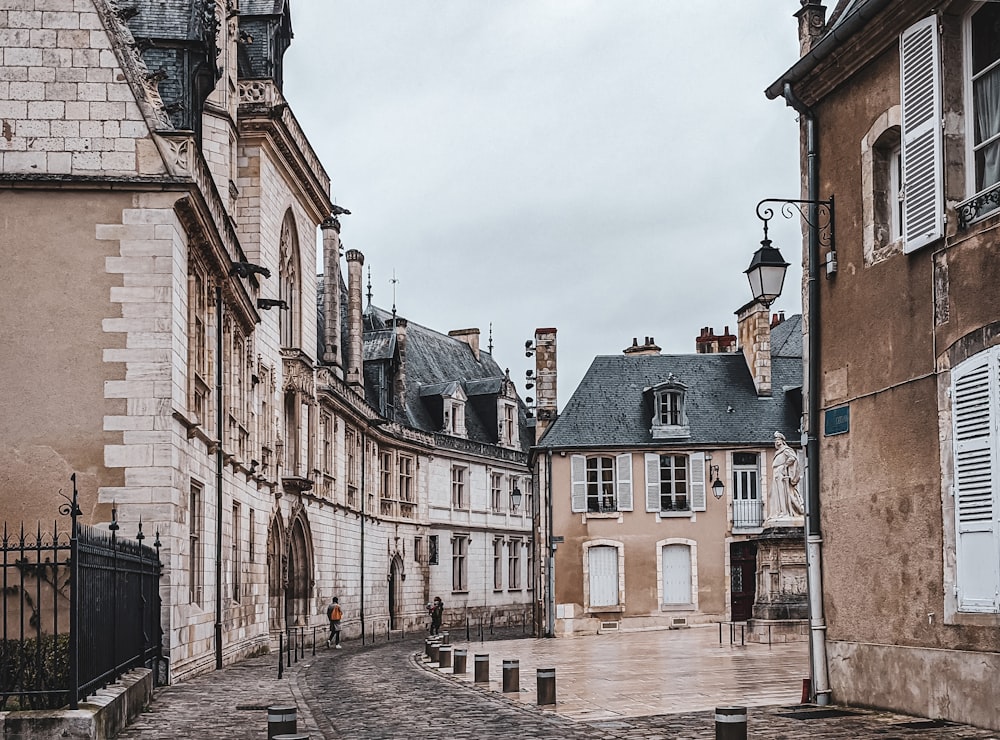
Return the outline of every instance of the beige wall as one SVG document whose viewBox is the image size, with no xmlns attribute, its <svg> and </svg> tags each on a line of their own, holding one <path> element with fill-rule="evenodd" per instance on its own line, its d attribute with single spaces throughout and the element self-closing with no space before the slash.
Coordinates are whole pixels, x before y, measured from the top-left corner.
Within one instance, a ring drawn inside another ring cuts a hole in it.
<svg viewBox="0 0 1000 740">
<path fill-rule="evenodd" d="M 123 335 L 104 332 L 102 320 L 121 316 L 121 307 L 111 301 L 111 288 L 121 285 L 121 275 L 106 274 L 105 259 L 117 255 L 117 244 L 96 239 L 95 223 L 121 223 L 122 211 L 133 203 L 129 194 L 88 190 L 43 191 L 0 189 L 0 259 L 4 276 L 0 299 L 0 347 L 0 372 L 5 390 L 0 396 L 0 449 L 4 462 L 0 469 L 0 515 L 10 523 L 35 520 L 52 521 L 62 500 L 57 492 L 71 493 L 70 475 L 76 471 L 85 518 L 102 517 L 95 511 L 97 487 L 122 485 L 122 471 L 104 468 L 104 445 L 120 442 L 122 432 L 102 432 L 104 415 L 124 414 L 125 400 L 105 398 L 104 381 L 124 378 L 124 367 L 103 362 L 103 350 L 124 347 Z"/>
</svg>

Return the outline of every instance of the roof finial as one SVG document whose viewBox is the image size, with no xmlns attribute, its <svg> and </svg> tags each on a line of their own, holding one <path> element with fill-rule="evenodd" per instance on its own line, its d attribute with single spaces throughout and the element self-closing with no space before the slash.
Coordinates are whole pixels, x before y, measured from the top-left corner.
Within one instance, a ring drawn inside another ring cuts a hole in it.
<svg viewBox="0 0 1000 740">
<path fill-rule="evenodd" d="M 396 284 L 399 282 L 395 275 L 395 271 L 393 268 L 392 277 L 390 283 L 392 284 L 393 298 L 392 309 L 392 313 L 393 321 L 395 321 L 396 316 L 397 312 L 396 305 Z"/>
<path fill-rule="evenodd" d="M 488 348 L 488 352 L 492 355 L 494 344 L 493 346 L 492 326 L 492 322 L 490 322 L 489 327 Z"/>
<path fill-rule="evenodd" d="M 373 295 L 372 292 L 371 271 L 371 267 L 369 264 L 368 269 L 367 294 L 368 307 L 372 305 L 372 299 Z"/>
</svg>

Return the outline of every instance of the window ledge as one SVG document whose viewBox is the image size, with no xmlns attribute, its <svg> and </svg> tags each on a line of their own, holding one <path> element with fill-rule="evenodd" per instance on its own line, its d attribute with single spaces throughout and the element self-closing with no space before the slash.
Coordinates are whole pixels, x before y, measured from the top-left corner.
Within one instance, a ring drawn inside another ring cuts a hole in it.
<svg viewBox="0 0 1000 740">
<path fill-rule="evenodd" d="M 692 510 L 687 510 L 683 511 L 662 511 L 658 512 L 661 519 L 668 518 L 672 519 L 681 518 L 691 518 L 694 513 Z"/>
<path fill-rule="evenodd" d="M 585 512 L 586 519 L 617 519 L 621 518 L 621 512 Z"/>
<path fill-rule="evenodd" d="M 693 612 L 697 611 L 697 607 L 692 603 L 688 603 L 684 604 L 661 604 L 660 611 L 665 612 Z"/>
<path fill-rule="evenodd" d="M 650 432 L 654 439 L 685 439 L 690 438 L 690 430 L 689 426 L 659 426 L 655 425 L 651 427 Z"/>
<path fill-rule="evenodd" d="M 591 606 L 588 611 L 589 613 L 594 615 L 612 613 L 620 614 L 624 612 L 624 605 L 617 605 L 601 606 L 597 607 Z"/>
</svg>

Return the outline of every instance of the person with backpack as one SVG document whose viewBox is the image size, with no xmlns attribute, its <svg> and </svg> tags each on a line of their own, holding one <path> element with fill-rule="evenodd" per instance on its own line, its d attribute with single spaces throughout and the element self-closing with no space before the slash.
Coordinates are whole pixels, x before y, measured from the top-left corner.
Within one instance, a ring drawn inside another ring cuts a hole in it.
<svg viewBox="0 0 1000 740">
<path fill-rule="evenodd" d="M 333 597 L 331 602 L 327 609 L 327 615 L 329 622 L 330 633 L 327 642 L 327 647 L 333 646 L 337 649 L 341 649 L 341 622 L 343 614 L 338 597 Z"/>
</svg>

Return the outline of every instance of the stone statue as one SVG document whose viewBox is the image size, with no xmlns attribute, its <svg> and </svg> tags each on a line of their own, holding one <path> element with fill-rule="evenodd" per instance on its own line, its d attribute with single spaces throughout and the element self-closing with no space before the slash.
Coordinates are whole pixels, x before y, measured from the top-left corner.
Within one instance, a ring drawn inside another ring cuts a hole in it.
<svg viewBox="0 0 1000 740">
<path fill-rule="evenodd" d="M 804 516 L 803 500 L 798 488 L 801 477 L 798 456 L 787 444 L 785 436 L 780 432 L 774 432 L 775 452 L 772 464 L 772 487 L 768 520 L 796 518 Z"/>
</svg>

